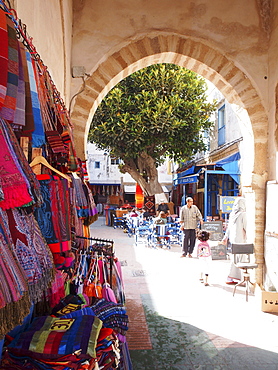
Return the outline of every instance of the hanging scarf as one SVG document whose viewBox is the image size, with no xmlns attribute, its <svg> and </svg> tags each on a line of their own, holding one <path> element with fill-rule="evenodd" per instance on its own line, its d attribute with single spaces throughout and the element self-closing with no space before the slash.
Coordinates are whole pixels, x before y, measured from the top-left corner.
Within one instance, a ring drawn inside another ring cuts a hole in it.
<svg viewBox="0 0 278 370">
<path fill-rule="evenodd" d="M 28 284 L 30 297 L 35 303 L 41 299 L 43 294 L 48 288 L 54 276 L 53 263 L 52 255 L 50 250 L 42 236 L 40 229 L 34 217 L 33 213 L 28 214 L 23 210 L 13 209 L 15 210 L 7 210 L 7 216 L 10 233 L 10 237 L 13 241 L 13 251 L 25 273 L 25 277 Z"/>
<path fill-rule="evenodd" d="M 5 122 L 0 119 L 0 167 L 1 168 L 0 177 L 1 186 L 4 194 L 4 200 L 0 201 L 0 206 L 2 209 L 6 209 L 25 206 L 33 203 L 33 199 L 32 199 L 28 190 L 28 183 L 23 174 L 19 164 L 15 153 L 7 142 L 7 136 L 5 136 Z"/>
<path fill-rule="evenodd" d="M 8 332 L 17 325 L 19 325 L 25 316 L 29 313 L 30 307 L 30 302 L 28 292 L 28 288 L 24 272 L 17 260 L 12 250 L 13 244 L 8 232 L 9 228 L 6 215 L 0 207 L 0 339 Z"/>
<path fill-rule="evenodd" d="M 22 136 L 27 136 L 31 138 L 31 134 L 34 130 L 35 129 L 34 122 L 34 118 L 32 108 L 32 103 L 30 85 L 28 69 L 27 61 L 26 50 L 23 44 L 19 42 L 20 48 L 20 52 L 23 68 L 24 77 L 25 85 L 25 124 L 22 130 Z"/>
<path fill-rule="evenodd" d="M 38 97 L 37 85 L 36 80 L 36 71 L 34 67 L 34 62 L 31 57 L 30 53 L 26 50 L 27 68 L 28 66 L 29 79 L 31 95 L 32 107 L 32 111 L 34 119 L 35 129 L 32 133 L 32 147 L 42 147 L 45 143 L 45 136 L 42 119 L 41 114 L 40 103 Z"/>
<path fill-rule="evenodd" d="M 14 25 L 11 19 L 7 17 L 8 46 L 8 72 L 7 89 L 4 104 L 0 112 L 0 116 L 10 122 L 13 122 L 15 114 L 18 85 L 18 42 Z"/>
<path fill-rule="evenodd" d="M 37 206 L 41 205 L 42 200 L 40 190 L 40 186 L 35 174 L 30 167 L 28 162 L 10 125 L 4 121 L 2 121 L 4 129 L 6 140 L 12 148 L 18 161 L 17 162 L 24 174 L 25 178 L 29 185 L 28 189 L 33 199 Z"/>
<path fill-rule="evenodd" d="M 22 54 L 20 51 L 20 47 L 18 42 L 18 86 L 16 104 L 16 109 L 13 122 L 13 127 L 17 130 L 21 129 L 22 126 L 25 126 L 25 87 L 24 72 L 24 68 L 23 64 L 24 62 L 22 58 Z"/>
<path fill-rule="evenodd" d="M 6 95 L 7 87 L 8 65 L 8 42 L 7 23 L 7 19 L 5 13 L 0 8 L 0 111 L 2 107 L 3 107 Z"/>
<path fill-rule="evenodd" d="M 38 175 L 43 199 L 43 203 L 41 207 L 35 209 L 35 216 L 43 235 L 47 242 L 53 254 L 54 253 L 59 253 L 70 250 L 70 236 L 69 199 L 68 184 L 63 185 L 64 181 L 56 177 L 56 179 L 49 175 Z"/>
</svg>

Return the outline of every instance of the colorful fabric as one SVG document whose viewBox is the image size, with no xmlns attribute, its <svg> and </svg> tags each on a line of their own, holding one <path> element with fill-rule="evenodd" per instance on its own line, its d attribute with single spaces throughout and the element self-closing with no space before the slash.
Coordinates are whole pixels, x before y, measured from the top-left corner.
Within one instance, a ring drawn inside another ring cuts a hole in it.
<svg viewBox="0 0 278 370">
<path fill-rule="evenodd" d="M 7 218 L 5 213 L 0 207 L 0 339 L 15 326 L 20 324 L 24 317 L 29 313 L 30 307 L 30 303 L 27 284 L 24 272 L 17 260 L 13 252 L 13 244 L 8 231 L 9 227 L 7 223 Z"/>
<path fill-rule="evenodd" d="M 22 57 L 22 53 L 20 51 L 20 47 L 18 42 L 18 86 L 16 104 L 16 108 L 13 123 L 13 125 L 16 125 L 20 126 L 16 129 L 21 129 L 21 126 L 25 126 L 25 90 L 24 69 L 24 64 L 23 66 L 24 61 Z"/>
<path fill-rule="evenodd" d="M 8 65 L 8 40 L 7 25 L 7 21 L 6 14 L 0 8 L 0 111 L 2 107 L 3 107 L 6 95 L 7 87 Z"/>
<path fill-rule="evenodd" d="M 62 356 L 69 355 L 79 351 L 79 358 L 92 358 L 96 357 L 96 353 L 95 349 L 97 344 L 97 340 L 102 324 L 101 320 L 94 316 L 89 315 L 85 315 L 71 319 L 55 318 L 48 316 L 44 316 L 35 318 L 27 330 L 16 337 L 8 346 L 8 351 L 16 355 L 24 355 L 39 359 L 58 359 Z"/>
<path fill-rule="evenodd" d="M 30 85 L 28 67 L 27 63 L 26 50 L 23 44 L 19 43 L 20 48 L 20 52 L 23 69 L 25 85 L 25 124 L 23 128 L 22 129 L 22 136 L 27 136 L 31 138 L 31 134 L 34 130 L 35 129 L 34 118 L 32 108 L 32 102 Z"/>
<path fill-rule="evenodd" d="M 60 134 L 56 131 L 47 131 L 45 132 L 48 143 L 53 152 L 53 153 L 57 154 L 58 153 L 67 153 L 67 151 L 61 138 Z"/>
<path fill-rule="evenodd" d="M 35 216 L 43 235 L 45 238 L 53 254 L 54 253 L 59 253 L 70 250 L 70 219 L 69 196 L 68 182 L 49 175 L 38 175 L 43 199 L 43 203 L 41 207 L 35 209 Z"/>
<path fill-rule="evenodd" d="M 4 195 L 4 200 L 0 201 L 0 206 L 2 209 L 6 209 L 25 206 L 33 203 L 33 199 L 32 199 L 28 190 L 29 185 L 24 175 L 20 166 L 16 155 L 11 145 L 7 142 L 8 138 L 5 128 L 5 122 L 0 119 L 0 145 L 1 149 L 0 156 L 0 182 Z"/>
<path fill-rule="evenodd" d="M 43 237 L 35 219 L 33 213 L 28 214 L 22 210 L 15 209 L 7 211 L 7 220 L 10 232 L 10 237 L 13 241 L 13 251 L 18 261 L 25 273 L 25 278 L 29 286 L 29 293 L 32 301 L 36 303 L 41 299 L 43 294 L 48 288 L 52 280 L 54 275 L 52 254 Z"/>
<path fill-rule="evenodd" d="M 55 276 L 50 288 L 48 290 L 46 297 L 46 299 L 49 303 L 50 308 L 52 308 L 56 306 L 65 295 L 65 291 L 63 274 L 60 270 L 56 270 L 55 272 Z"/>
<path fill-rule="evenodd" d="M 13 122 L 15 114 L 16 108 L 16 103 L 18 87 L 18 42 L 14 25 L 11 19 L 7 17 L 8 46 L 8 66 L 7 89 L 6 94 L 3 106 L 0 112 L 0 116 L 10 122 Z"/>
<path fill-rule="evenodd" d="M 34 201 L 37 206 L 41 205 L 42 199 L 40 189 L 40 185 L 26 158 L 12 129 L 10 124 L 5 123 L 5 121 L 2 121 L 5 131 L 6 139 L 9 143 L 18 161 L 18 164 L 21 168 L 22 172 L 25 176 L 25 178 L 29 185 L 29 193 L 31 194 Z"/>
<path fill-rule="evenodd" d="M 112 303 L 114 302 L 109 302 L 104 299 L 100 299 L 93 305 L 91 307 L 98 318 L 103 321 L 103 326 L 106 328 L 111 328 L 120 334 L 124 335 L 128 329 L 128 317 L 126 314 L 126 309 L 120 304 Z"/>
<path fill-rule="evenodd" d="M 7 218 L 4 212 L 0 208 L 0 256 L 0 268 L 1 274 L 0 272 L 1 285 L 0 283 L 1 296 L 0 307 L 4 307 L 6 303 L 15 302 L 21 298 L 24 291 L 27 291 L 27 283 L 25 279 L 25 275 L 23 270 L 19 264 L 16 260 L 15 256 L 12 250 L 13 246 L 9 234 L 9 226 L 7 222 Z"/>
<path fill-rule="evenodd" d="M 86 301 L 83 295 L 76 295 L 70 294 L 65 297 L 62 298 L 59 302 L 52 310 L 51 315 L 60 316 L 62 316 L 69 313 L 74 311 L 79 310 L 86 305 Z"/>
<path fill-rule="evenodd" d="M 41 114 L 40 103 L 38 97 L 37 85 L 36 80 L 36 70 L 34 67 L 34 62 L 32 61 L 30 53 L 26 51 L 27 66 L 28 68 L 30 88 L 31 93 L 32 109 L 34 120 L 35 129 L 32 133 L 32 147 L 42 147 L 45 143 L 45 136 L 42 119 Z"/>
</svg>

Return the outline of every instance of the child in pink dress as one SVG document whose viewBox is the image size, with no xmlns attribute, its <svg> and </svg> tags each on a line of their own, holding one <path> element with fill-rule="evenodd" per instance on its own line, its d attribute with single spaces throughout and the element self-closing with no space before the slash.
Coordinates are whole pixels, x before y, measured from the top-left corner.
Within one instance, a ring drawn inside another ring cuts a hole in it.
<svg viewBox="0 0 278 370">
<path fill-rule="evenodd" d="M 205 286 L 209 286 L 208 279 L 211 261 L 212 261 L 211 253 L 211 249 L 209 244 L 208 241 L 210 234 L 208 231 L 204 230 L 200 230 L 198 233 L 197 237 L 199 241 L 198 245 L 197 254 L 198 258 L 200 259 L 201 265 L 201 273 L 200 280 L 202 283 L 203 281 Z"/>
</svg>

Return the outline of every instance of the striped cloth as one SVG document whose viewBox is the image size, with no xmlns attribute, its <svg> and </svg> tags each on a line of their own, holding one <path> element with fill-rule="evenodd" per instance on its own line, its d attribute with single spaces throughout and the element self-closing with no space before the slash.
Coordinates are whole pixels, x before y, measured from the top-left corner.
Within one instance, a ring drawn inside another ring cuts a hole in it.
<svg viewBox="0 0 278 370">
<path fill-rule="evenodd" d="M 45 143 L 45 136 L 42 118 L 41 114 L 40 103 L 38 98 L 38 94 L 36 80 L 36 72 L 33 61 L 32 61 L 30 53 L 26 51 L 27 66 L 28 68 L 30 88 L 31 93 L 32 109 L 35 127 L 35 129 L 32 133 L 32 147 L 42 147 Z"/>
<path fill-rule="evenodd" d="M 6 95 L 7 87 L 8 64 L 8 42 L 7 25 L 7 21 L 5 13 L 0 8 L 0 109 L 1 109 L 4 103 Z"/>
<path fill-rule="evenodd" d="M 18 42 L 14 25 L 11 19 L 7 17 L 8 44 L 8 71 L 7 88 L 6 95 L 2 109 L 0 111 L 0 116 L 10 122 L 13 122 L 15 114 L 16 108 L 16 103 L 18 87 Z"/>
<path fill-rule="evenodd" d="M 23 60 L 23 55 L 20 51 L 20 47 L 18 43 L 18 87 L 16 105 L 16 109 L 13 124 L 13 127 L 18 130 L 23 126 L 25 126 L 25 89 L 24 70 L 24 64 L 25 60 Z M 15 124 L 17 127 L 14 126 Z"/>
<path fill-rule="evenodd" d="M 64 356 L 80 351 L 79 357 L 84 358 L 96 358 L 96 351 L 97 339 L 103 322 L 95 316 L 89 315 L 83 315 L 72 319 L 55 318 L 48 316 L 44 316 L 35 318 L 27 330 L 16 337 L 8 346 L 8 351 L 17 355 L 24 356 L 28 356 L 39 359 L 58 359 Z"/>
</svg>

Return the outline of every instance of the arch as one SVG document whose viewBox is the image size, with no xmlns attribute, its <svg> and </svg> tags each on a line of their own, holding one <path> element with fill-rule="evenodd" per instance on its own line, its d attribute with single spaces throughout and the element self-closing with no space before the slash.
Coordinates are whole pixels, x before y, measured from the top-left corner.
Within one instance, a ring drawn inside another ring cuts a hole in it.
<svg viewBox="0 0 278 370">
<path fill-rule="evenodd" d="M 265 194 L 265 186 L 267 178 L 267 152 L 268 118 L 259 95 L 252 83 L 250 78 L 239 68 L 233 60 L 214 48 L 195 39 L 175 34 L 164 34 L 160 33 L 152 35 L 149 34 L 126 44 L 121 48 L 105 58 L 92 72 L 90 77 L 86 81 L 86 86 L 84 91 L 76 97 L 71 116 L 74 127 L 74 135 L 78 157 L 85 158 L 86 141 L 90 123 L 94 113 L 103 97 L 121 80 L 130 74 L 149 65 L 159 63 L 173 63 L 191 70 L 211 81 L 223 94 L 229 101 L 246 109 L 249 115 L 254 135 L 254 149 L 255 157 L 252 180 L 252 191 L 254 191 L 255 211 L 255 239 L 256 259 L 259 266 L 257 270 L 257 281 L 262 284 L 263 278 L 264 250 Z"/>
</svg>

